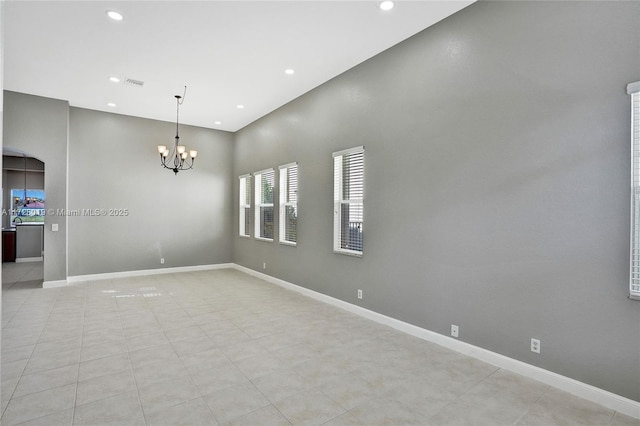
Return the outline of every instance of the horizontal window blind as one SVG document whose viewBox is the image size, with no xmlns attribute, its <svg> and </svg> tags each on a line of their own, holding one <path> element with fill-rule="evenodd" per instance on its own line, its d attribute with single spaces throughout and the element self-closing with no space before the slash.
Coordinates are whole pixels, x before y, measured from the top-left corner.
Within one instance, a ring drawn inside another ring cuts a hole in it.
<svg viewBox="0 0 640 426">
<path fill-rule="evenodd" d="M 364 190 L 364 147 L 359 147 L 333 154 L 334 158 L 334 251 L 341 253 L 363 255 L 364 214 L 363 210 Z"/>
<path fill-rule="evenodd" d="M 640 300 L 640 82 L 633 83 L 628 86 L 628 93 L 631 94 L 631 152 L 632 156 L 631 197 L 631 236 L 630 259 L 630 296 L 631 298 Z"/>
<path fill-rule="evenodd" d="M 259 172 L 254 173 L 255 190 L 255 211 L 254 234 L 255 238 L 269 240 L 273 240 L 274 228 L 274 182 L 275 176 L 273 168 Z"/>
<path fill-rule="evenodd" d="M 280 166 L 280 181 L 279 194 L 280 204 L 279 237 L 279 241 L 284 244 L 295 245 L 297 242 L 297 226 L 298 210 L 297 206 L 298 198 L 298 167 L 296 163 Z"/>
<path fill-rule="evenodd" d="M 239 187 L 239 236 L 249 236 L 250 222 L 251 194 L 251 175 L 244 175 L 239 177 L 240 182 Z"/>
</svg>

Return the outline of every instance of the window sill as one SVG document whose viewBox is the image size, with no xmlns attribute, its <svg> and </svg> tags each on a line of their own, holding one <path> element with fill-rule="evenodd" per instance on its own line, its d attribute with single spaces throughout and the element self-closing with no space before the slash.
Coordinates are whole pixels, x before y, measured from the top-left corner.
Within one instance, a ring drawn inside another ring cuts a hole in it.
<svg viewBox="0 0 640 426">
<path fill-rule="evenodd" d="M 349 256 L 362 258 L 363 256 L 363 252 L 353 251 L 354 250 L 340 249 L 333 249 L 334 253 L 337 254 L 345 255 Z"/>
<path fill-rule="evenodd" d="M 259 241 L 268 242 L 273 242 L 273 239 L 266 238 L 260 237 L 255 237 L 255 240 Z"/>
</svg>

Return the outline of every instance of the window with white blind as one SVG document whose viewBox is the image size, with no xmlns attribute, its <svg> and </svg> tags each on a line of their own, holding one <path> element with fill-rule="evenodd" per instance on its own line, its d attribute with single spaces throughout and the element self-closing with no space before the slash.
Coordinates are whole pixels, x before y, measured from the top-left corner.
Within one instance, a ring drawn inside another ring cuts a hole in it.
<svg viewBox="0 0 640 426">
<path fill-rule="evenodd" d="M 333 153 L 334 163 L 334 252 L 359 256 L 363 255 L 363 210 L 364 188 L 364 146 Z"/>
<path fill-rule="evenodd" d="M 631 97 L 631 151 L 632 155 L 631 168 L 631 223 L 630 266 L 630 298 L 640 300 L 640 81 L 627 85 L 627 90 Z"/>
<path fill-rule="evenodd" d="M 279 202 L 280 206 L 279 213 L 279 241 L 284 244 L 291 245 L 296 245 L 297 241 L 297 223 L 298 211 L 297 207 L 298 195 L 298 168 L 297 163 L 284 165 L 279 167 Z"/>
<path fill-rule="evenodd" d="M 249 237 L 250 227 L 251 192 L 251 176 L 248 174 L 239 177 L 239 235 L 245 237 Z"/>
<path fill-rule="evenodd" d="M 255 212 L 254 229 L 254 238 L 269 241 L 273 241 L 274 229 L 274 181 L 275 177 L 274 168 L 254 173 Z"/>
</svg>

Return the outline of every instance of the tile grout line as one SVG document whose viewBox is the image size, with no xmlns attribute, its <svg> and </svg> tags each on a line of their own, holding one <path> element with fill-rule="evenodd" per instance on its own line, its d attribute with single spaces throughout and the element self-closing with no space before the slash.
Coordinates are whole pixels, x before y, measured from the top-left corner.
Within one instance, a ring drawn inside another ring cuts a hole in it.
<svg viewBox="0 0 640 426">
<path fill-rule="evenodd" d="M 174 352 L 180 361 L 182 366 L 185 370 L 189 379 L 190 383 L 197 389 L 201 399 L 203 396 L 197 386 L 193 381 L 193 379 L 188 371 L 185 367 L 181 357 L 177 352 L 173 342 L 169 338 L 166 333 L 167 330 L 161 325 L 156 314 L 151 306 L 145 300 L 145 302 L 149 308 L 149 310 L 158 324 L 161 328 L 163 334 L 172 348 Z M 181 311 L 183 311 L 192 319 L 190 315 L 176 302 L 172 295 L 170 293 L 166 294 L 179 306 Z M 169 408 L 177 406 L 186 403 L 192 400 L 188 400 L 169 406 Z M 146 415 L 143 408 L 142 409 L 146 425 Z M 141 403 L 139 392 L 139 387 L 138 390 L 138 396 Z M 210 409 L 206 403 L 205 404 L 210 412 Z M 137 386 L 137 380 L 136 382 L 136 388 Z M 203 333 L 205 331 L 201 330 Z M 170 379 L 165 381 L 172 380 Z M 134 379 L 135 381 L 135 374 Z"/>
<path fill-rule="evenodd" d="M 238 369 L 245 377 L 268 402 L 269 400 L 269 406 L 270 405 L 277 409 L 273 404 L 255 384 L 242 370 Z M 220 424 L 220 422 L 218 418 L 212 410 L 210 406 L 205 401 L 205 404 L 214 419 Z M 227 361 L 236 368 L 238 368 L 235 362 L 234 362 L 225 354 L 223 350 L 220 351 Z M 254 412 L 265 407 L 260 407 L 253 410 L 248 413 L 245 413 L 233 419 L 228 419 L 225 423 L 244 416 Z M 196 325 L 204 334 L 209 339 L 210 339 L 209 335 L 201 328 L 201 324 L 196 323 Z M 181 306 L 181 308 L 193 321 L 193 316 L 188 312 Z M 199 388 L 194 383 L 200 395 L 200 398 L 203 398 L 207 395 L 203 395 Z M 240 326 L 236 324 L 231 321 L 239 330 L 245 334 L 244 330 Z M 193 382 L 193 378 L 187 369 L 187 373 Z M 251 337 L 251 336 L 247 335 L 252 341 L 256 340 Z M 230 388 L 234 386 L 232 385 L 227 387 Z M 177 357 L 181 359 L 180 355 Z M 285 419 L 289 420 L 283 415 Z M 169 342 L 173 345 L 173 342 Z M 218 312 L 216 311 L 210 311 L 213 312 Z"/>
<path fill-rule="evenodd" d="M 219 424 L 221 424 L 218 418 L 213 411 L 209 405 L 204 399 L 206 395 L 203 395 L 199 387 L 194 383 L 193 383 L 206 406 L 213 419 Z M 196 323 L 194 319 L 194 322 L 200 331 L 210 340 L 211 340 L 210 336 L 202 329 L 201 324 Z M 235 366 L 235 363 L 229 359 L 229 357 L 223 352 L 225 351 L 220 350 L 221 353 L 225 358 L 231 365 Z M 191 320 L 193 320 L 193 316 L 188 312 L 187 312 L 182 305 L 180 305 L 181 309 L 188 315 Z M 191 374 L 185 367 L 187 374 L 192 382 L 193 382 L 193 378 Z M 167 338 L 173 347 L 173 342 Z M 181 356 L 178 353 L 178 358 L 182 360 Z M 219 312 L 217 311 L 210 311 L 213 312 Z M 173 300 L 175 300 L 172 295 Z M 175 351 L 175 345 L 174 348 Z"/>
<path fill-rule="evenodd" d="M 3 411 L 0 419 L 0 423 L 10 405 L 16 390 L 21 382 L 22 378 L 32 356 L 44 331 L 53 311 L 53 305 L 51 310 L 47 316 L 47 319 L 42 329 L 38 335 L 38 338 L 30 355 L 21 372 L 17 383 L 7 403 L 7 405 Z M 35 289 L 31 289 L 28 296 L 16 311 L 16 313 L 23 308 L 24 304 L 32 297 Z M 25 274 L 22 276 L 26 276 L 26 272 Z"/>
<path fill-rule="evenodd" d="M 29 295 L 23 300 L 19 307 L 15 310 L 11 316 L 11 318 L 7 321 L 7 325 L 6 325 L 1 329 L 5 329 L 13 319 L 15 316 L 24 305 L 31 296 L 32 293 L 34 289 L 30 289 L 29 291 Z M 19 282 L 19 280 L 11 283 L 11 286 L 10 286 L 6 289 L 3 288 L 2 291 L 3 296 L 2 297 L 2 301 L 5 298 L 4 293 L 9 290 Z"/>
<path fill-rule="evenodd" d="M 120 322 L 120 329 L 122 332 L 125 350 L 125 352 L 116 354 L 103 356 L 86 361 L 80 361 L 80 365 L 84 362 L 91 362 L 107 358 L 114 356 L 126 354 L 127 358 L 129 361 L 129 369 L 132 376 L 136 385 L 134 376 L 130 359 L 128 348 L 126 342 L 126 338 L 124 338 L 124 330 L 122 327 L 122 322 L 119 309 L 116 302 L 115 311 L 118 315 L 118 319 Z M 116 395 L 110 395 L 102 397 L 90 402 L 80 405 L 82 406 L 105 400 L 117 396 L 121 394 Z M 116 373 L 112 373 L 101 375 L 96 376 L 89 379 L 84 380 L 82 382 L 106 377 L 120 373 L 116 372 Z M 110 289 L 113 289 L 113 284 L 110 280 L 106 280 L 109 284 L 111 286 Z M 74 417 L 73 421 L 75 422 L 75 411 L 78 406 L 74 404 Z M 88 295 L 85 298 L 85 307 L 87 302 Z M 80 383 L 80 379 L 78 376 L 78 384 Z M 82 341 L 84 341 L 84 332 L 83 334 Z M 83 348 L 81 345 L 81 355 Z M 136 394 L 137 392 L 137 384 L 136 386 Z M 84 323 L 83 325 L 83 331 L 84 329 Z M 95 345 L 89 345 L 90 347 Z M 77 389 L 76 392 L 77 395 Z"/>
<path fill-rule="evenodd" d="M 116 299 L 116 307 L 120 321 L 120 323 L 126 349 L 127 358 L 129 362 L 129 366 L 130 372 L 132 376 L 136 390 L 136 397 L 138 402 L 138 406 L 142 415 L 142 420 L 145 426 L 146 426 L 147 422 L 144 409 L 142 405 L 140 393 L 140 389 L 135 374 L 133 366 L 131 359 L 130 349 L 127 342 L 127 337 L 124 330 L 124 325 L 122 319 L 122 313 Z M 111 281 L 111 285 L 115 288 L 113 281 L 109 280 Z M 145 304 L 148 305 L 148 304 L 145 299 Z"/>
<path fill-rule="evenodd" d="M 538 397 L 535 401 L 530 404 L 529 405 L 522 415 L 518 417 L 518 418 L 514 423 L 514 425 L 517 425 L 522 419 L 526 417 L 526 415 L 530 412 L 532 408 L 536 406 L 539 401 L 541 400 L 551 387 L 548 385 L 546 385 L 545 389 Z"/>
<path fill-rule="evenodd" d="M 80 336 L 80 350 L 78 358 L 78 368 L 76 381 L 76 385 L 73 404 L 72 411 L 71 421 L 71 425 L 73 425 L 75 421 L 76 408 L 77 404 L 78 391 L 80 379 L 80 367 L 82 360 L 82 355 L 84 336 L 85 327 L 86 321 L 86 309 L 87 305 L 86 294 L 83 298 L 83 315 L 82 332 Z"/>
<path fill-rule="evenodd" d="M 11 426 L 18 426 L 24 423 L 31 422 L 35 420 L 41 419 L 52 415 L 57 414 L 70 409 L 71 408 L 63 409 L 62 410 L 56 411 L 37 417 L 24 420 L 19 423 L 12 423 Z M 53 390 L 62 388 L 68 386 L 73 385 L 71 384 L 62 385 L 47 389 L 36 392 L 26 395 L 15 398 L 18 399 L 28 397 Z"/>
</svg>

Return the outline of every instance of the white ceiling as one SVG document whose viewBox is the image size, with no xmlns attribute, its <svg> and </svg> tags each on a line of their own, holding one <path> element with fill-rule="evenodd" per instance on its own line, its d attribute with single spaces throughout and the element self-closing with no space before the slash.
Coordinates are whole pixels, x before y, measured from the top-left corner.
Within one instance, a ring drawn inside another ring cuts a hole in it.
<svg viewBox="0 0 640 426">
<path fill-rule="evenodd" d="M 185 102 L 180 108 L 180 123 L 231 131 L 236 131 L 304 93 L 465 7 L 474 1 L 397 1 L 394 10 L 383 12 L 374 0 L 342 1 L 25 1 L 7 0 L 4 13 L 5 59 L 4 87 L 8 90 L 67 100 L 73 106 L 175 122 L 175 94 L 182 94 L 184 85 L 188 86 Z M 106 10 L 116 10 L 124 14 L 124 21 L 116 22 L 107 17 Z M 122 84 L 126 78 L 144 81 L 143 88 Z M 293 76 L 284 75 L 286 67 L 296 70 Z M 111 75 L 120 78 L 120 83 L 109 82 Z"/>
</svg>

